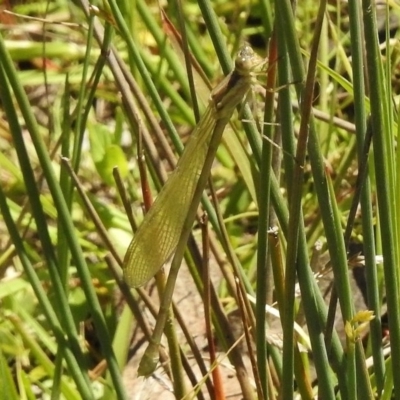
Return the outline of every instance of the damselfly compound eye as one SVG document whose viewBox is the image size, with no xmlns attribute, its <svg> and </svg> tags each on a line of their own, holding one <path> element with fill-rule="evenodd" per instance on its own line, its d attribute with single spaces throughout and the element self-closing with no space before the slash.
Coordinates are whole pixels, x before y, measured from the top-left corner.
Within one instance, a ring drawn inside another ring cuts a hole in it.
<svg viewBox="0 0 400 400">
<path fill-rule="evenodd" d="M 254 59 L 257 57 L 252 48 L 248 45 L 244 45 L 240 50 L 235 60 L 235 66 L 236 70 L 240 71 L 245 70 L 249 70 L 254 63 Z"/>
</svg>

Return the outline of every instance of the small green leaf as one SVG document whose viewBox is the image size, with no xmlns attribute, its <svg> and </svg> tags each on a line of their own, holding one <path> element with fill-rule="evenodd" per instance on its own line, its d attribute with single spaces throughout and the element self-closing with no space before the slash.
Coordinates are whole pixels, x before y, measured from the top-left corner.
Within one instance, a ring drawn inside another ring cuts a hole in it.
<svg viewBox="0 0 400 400">
<path fill-rule="evenodd" d="M 89 134 L 92 158 L 99 174 L 104 182 L 108 185 L 113 185 L 114 181 L 112 173 L 114 167 L 118 167 L 120 173 L 123 178 L 126 177 L 128 170 L 128 166 L 126 158 L 122 150 L 119 145 L 114 144 L 115 140 L 114 134 L 105 126 L 101 124 L 91 124 L 89 127 Z"/>
<path fill-rule="evenodd" d="M 127 177 L 128 167 L 127 161 L 125 155 L 120 147 L 116 145 L 110 145 L 105 149 L 105 153 L 103 159 L 99 162 L 95 163 L 97 171 L 102 178 L 105 183 L 109 185 L 114 185 L 113 171 L 114 167 L 118 167 L 121 176 L 123 178 Z"/>
<path fill-rule="evenodd" d="M 2 352 L 0 352 L 0 381 L 2 384 L 2 394 L 1 399 L 17 399 L 19 398 L 11 372 L 10 367 L 9 369 L 7 361 L 4 356 Z"/>
<path fill-rule="evenodd" d="M 101 124 L 91 124 L 88 126 L 89 130 L 89 137 L 92 157 L 95 164 L 103 161 L 107 149 L 112 143 L 112 134 L 107 128 L 107 127 Z"/>
</svg>

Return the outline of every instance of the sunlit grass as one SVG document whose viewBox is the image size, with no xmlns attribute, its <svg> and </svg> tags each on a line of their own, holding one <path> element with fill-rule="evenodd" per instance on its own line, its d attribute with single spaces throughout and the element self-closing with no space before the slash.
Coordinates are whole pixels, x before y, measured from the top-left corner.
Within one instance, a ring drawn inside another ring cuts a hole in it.
<svg viewBox="0 0 400 400">
<path fill-rule="evenodd" d="M 132 382 L 155 390 L 157 380 L 137 381 L 136 372 L 140 356 L 152 332 L 157 298 L 152 284 L 130 292 L 123 280 L 120 267 L 127 247 L 151 200 L 142 190 L 146 186 L 155 197 L 172 169 L 206 104 L 211 89 L 231 70 L 233 56 L 246 40 L 261 57 L 270 57 L 266 75 L 258 80 L 272 89 L 255 93 L 248 107 L 240 107 L 231 119 L 211 170 L 214 189 L 208 188 L 200 206 L 209 215 L 208 230 L 195 222 L 185 259 L 191 273 L 179 275 L 190 302 L 195 291 L 212 293 L 195 305 L 175 304 L 180 325 L 204 308 L 212 310 L 212 329 L 199 317 L 201 330 L 190 321 L 183 335 L 177 323 L 167 325 L 168 346 L 160 348 L 160 365 L 155 374 L 181 398 L 206 397 L 221 398 L 235 390 L 241 398 L 293 397 L 348 398 L 389 397 L 400 394 L 400 383 L 392 378 L 391 369 L 400 370 L 400 332 L 398 286 L 397 149 L 395 145 L 397 110 L 392 106 L 390 85 L 395 81 L 396 69 L 385 61 L 396 58 L 396 47 L 378 48 L 374 14 L 364 13 L 365 33 L 357 23 L 362 11 L 358 2 L 349 1 L 348 11 L 329 5 L 320 36 L 317 6 L 298 4 L 294 18 L 288 2 L 270 3 L 184 2 L 181 19 L 175 2 L 164 7 L 139 0 L 134 3 L 109 1 L 88 9 L 85 2 L 55 2 L 15 7 L 16 15 L 3 13 L 0 46 L 0 147 L 1 271 L 0 360 L 4 392 L 7 398 L 129 398 L 139 390 Z M 327 306 L 332 281 L 339 306 L 335 319 Z M 186 38 L 194 77 L 190 82 L 181 36 Z M 362 296 L 353 278 L 357 267 L 361 268 L 366 296 Z M 382 302 L 388 299 L 389 325 L 381 325 Z M 209 258 L 211 271 L 221 271 L 210 281 L 203 271 Z M 223 375 L 228 362 L 236 372 L 232 380 Z M 264 312 L 265 301 L 276 310 L 274 318 Z M 210 245 L 209 256 L 201 243 L 201 231 Z M 348 251 L 349 245 L 362 251 L 361 258 Z M 393 361 L 386 355 L 389 338 L 392 344 Z M 363 143 L 372 131 L 372 149 Z M 207 346 L 196 342 L 208 332 Z M 316 43 L 318 63 L 313 67 Z M 199 99 L 197 114 L 193 96 Z M 277 41 L 269 41 L 273 30 Z"/>
</svg>

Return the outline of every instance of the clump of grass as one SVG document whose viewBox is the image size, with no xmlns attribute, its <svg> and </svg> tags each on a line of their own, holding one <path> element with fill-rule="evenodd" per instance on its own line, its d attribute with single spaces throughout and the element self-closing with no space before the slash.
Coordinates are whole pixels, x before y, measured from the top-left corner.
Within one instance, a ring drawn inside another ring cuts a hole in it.
<svg viewBox="0 0 400 400">
<path fill-rule="evenodd" d="M 288 1 L 247 6 L 220 2 L 213 9 L 207 1 L 170 5 L 163 9 L 139 0 L 133 6 L 111 0 L 104 7 L 84 3 L 48 3 L 44 9 L 15 8 L 2 22 L 17 28 L 2 30 L 0 40 L 0 95 L 3 120 L 1 142 L 0 228 L 3 234 L 0 292 L 3 307 L 0 315 L 2 382 L 7 399 L 48 395 L 54 398 L 125 398 L 131 395 L 123 372 L 130 369 L 132 325 L 144 341 L 149 341 L 157 308 L 146 287 L 131 291 L 123 280 L 120 267 L 132 232 L 142 221 L 142 200 L 149 207 L 151 195 L 162 187 L 182 150 L 181 134 L 193 129 L 205 108 L 211 87 L 232 69 L 231 59 L 243 41 L 249 41 L 262 57 L 269 57 L 264 77 L 260 77 L 261 89 L 234 115 L 218 151 L 209 187 L 201 202 L 208 217 L 207 223 L 195 224 L 185 257 L 193 284 L 200 293 L 206 316 L 207 351 L 197 345 L 181 304 L 175 304 L 165 331 L 169 347 L 159 347 L 160 367 L 155 374 L 170 382 L 176 398 L 224 398 L 231 384 L 224 375 L 224 362 L 234 367 L 241 398 L 363 398 L 399 396 L 400 388 L 391 371 L 400 370 L 398 247 L 396 119 L 391 90 L 395 52 L 390 43 L 389 15 L 397 10 L 386 8 L 383 36 L 387 47 L 379 48 L 375 8 L 367 1 L 349 1 L 347 12 L 322 2 L 317 9 L 298 6 L 294 13 Z M 362 301 L 354 303 L 356 268 L 361 268 Z M 209 262 L 222 271 L 217 283 L 208 276 Z M 233 334 L 232 314 L 240 315 L 241 335 Z M 383 329 L 382 302 L 387 301 L 388 326 Z M 324 281 L 328 275 L 331 283 L 327 301 Z M 363 250 L 361 255 L 349 251 L 356 245 Z"/>
</svg>

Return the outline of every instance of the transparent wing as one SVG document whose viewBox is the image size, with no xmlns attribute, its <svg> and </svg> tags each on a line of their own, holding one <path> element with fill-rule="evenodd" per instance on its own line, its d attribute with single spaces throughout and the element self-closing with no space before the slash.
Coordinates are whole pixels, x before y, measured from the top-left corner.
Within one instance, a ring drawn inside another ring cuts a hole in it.
<svg viewBox="0 0 400 400">
<path fill-rule="evenodd" d="M 126 253 L 123 265 L 124 276 L 128 284 L 133 287 L 141 286 L 154 276 L 176 248 L 191 201 L 208 151 L 209 144 L 216 122 L 213 105 L 209 106 L 193 132 L 175 169 L 162 189 L 135 235 Z"/>
<path fill-rule="evenodd" d="M 124 275 L 128 284 L 133 287 L 141 286 L 154 276 L 175 249 L 178 243 L 186 217 L 194 195 L 202 169 L 209 151 L 209 144 L 215 129 L 222 135 L 222 130 L 228 122 L 235 108 L 246 94 L 253 82 L 254 72 L 265 63 L 261 62 L 249 45 L 244 45 L 235 60 L 235 69 L 212 91 L 209 104 L 204 114 L 194 131 L 180 159 L 176 168 L 160 192 L 128 248 L 123 265 Z"/>
</svg>

